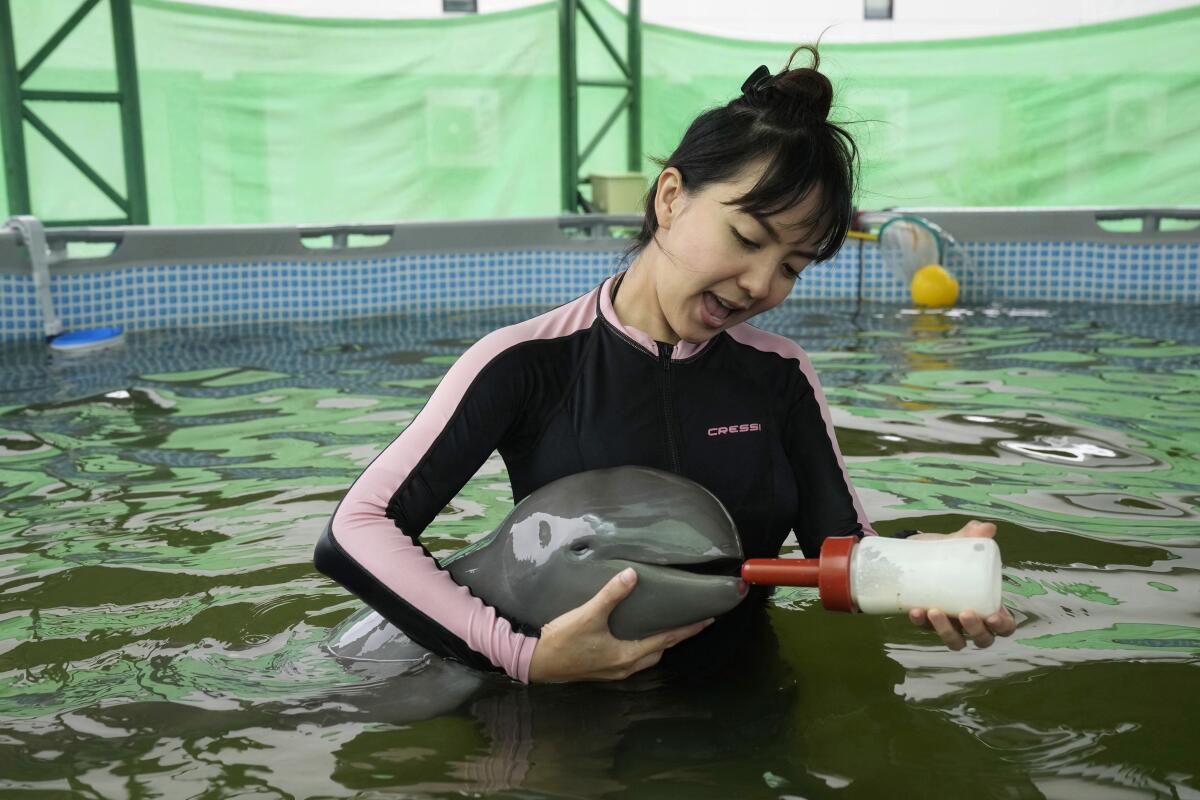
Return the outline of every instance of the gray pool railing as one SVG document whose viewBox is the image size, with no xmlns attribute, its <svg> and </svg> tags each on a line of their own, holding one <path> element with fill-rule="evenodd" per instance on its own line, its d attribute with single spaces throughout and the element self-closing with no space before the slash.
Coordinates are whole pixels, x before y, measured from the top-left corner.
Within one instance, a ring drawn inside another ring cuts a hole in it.
<svg viewBox="0 0 1200 800">
<path fill-rule="evenodd" d="M 121 324 L 128 330 L 290 320 L 311 321 L 407 312 L 462 311 L 499 306 L 553 306 L 585 292 L 614 270 L 641 220 L 638 216 L 572 215 L 540 218 L 290 226 L 45 228 L 32 217 L 12 218 L 0 232 L 0 340 L 40 338 L 64 330 Z M 1200 303 L 1200 208 L 1087 208 L 917 208 L 889 210 L 925 217 L 950 232 L 974 265 L 960 277 L 963 302 L 1077 301 L 1115 303 Z M 807 269 L 792 294 L 795 298 L 908 302 L 908 289 L 885 266 L 875 244 L 849 241 L 832 261 Z"/>
</svg>

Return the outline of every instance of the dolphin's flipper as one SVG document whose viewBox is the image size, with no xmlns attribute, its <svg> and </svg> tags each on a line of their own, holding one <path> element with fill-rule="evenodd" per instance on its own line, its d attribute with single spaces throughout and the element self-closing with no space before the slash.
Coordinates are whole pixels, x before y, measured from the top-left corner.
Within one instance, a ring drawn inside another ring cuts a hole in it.
<svg viewBox="0 0 1200 800">
<path fill-rule="evenodd" d="M 341 661 L 346 670 L 365 681 L 322 693 L 322 708 L 330 702 L 367 712 L 370 717 L 398 724 L 405 724 L 445 714 L 461 706 L 488 686 L 484 675 L 459 663 L 435 657 L 372 609 L 363 608 L 353 614 L 331 631 L 326 648 Z"/>
<path fill-rule="evenodd" d="M 358 662 L 383 662 L 397 664 L 409 663 L 416 669 L 428 662 L 431 655 L 429 651 L 412 641 L 406 634 L 369 607 L 364 607 L 352 615 L 331 631 L 327 647 L 331 653 L 343 660 Z"/>
</svg>

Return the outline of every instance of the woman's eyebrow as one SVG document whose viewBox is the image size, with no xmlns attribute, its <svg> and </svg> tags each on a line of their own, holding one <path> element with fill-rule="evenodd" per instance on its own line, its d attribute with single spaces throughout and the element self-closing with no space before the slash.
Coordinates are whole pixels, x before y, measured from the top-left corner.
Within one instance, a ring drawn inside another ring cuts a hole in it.
<svg viewBox="0 0 1200 800">
<path fill-rule="evenodd" d="M 753 219 L 761 225 L 767 234 L 774 242 L 779 243 L 781 240 L 779 234 L 767 219 L 755 214 L 749 214 Z M 789 255 L 793 253 L 812 260 L 816 259 L 816 254 L 812 252 L 799 249 L 797 245 L 792 248 Z"/>
</svg>

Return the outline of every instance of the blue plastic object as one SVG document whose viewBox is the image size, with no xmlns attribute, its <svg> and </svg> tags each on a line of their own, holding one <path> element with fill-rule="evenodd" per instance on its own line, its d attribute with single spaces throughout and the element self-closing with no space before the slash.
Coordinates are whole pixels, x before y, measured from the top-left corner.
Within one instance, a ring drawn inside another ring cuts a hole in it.
<svg viewBox="0 0 1200 800">
<path fill-rule="evenodd" d="M 63 352 L 78 352 L 98 349 L 118 344 L 123 341 L 123 329 L 119 327 L 104 327 L 67 332 L 54 337 L 50 342 L 50 347 L 55 350 Z"/>
</svg>

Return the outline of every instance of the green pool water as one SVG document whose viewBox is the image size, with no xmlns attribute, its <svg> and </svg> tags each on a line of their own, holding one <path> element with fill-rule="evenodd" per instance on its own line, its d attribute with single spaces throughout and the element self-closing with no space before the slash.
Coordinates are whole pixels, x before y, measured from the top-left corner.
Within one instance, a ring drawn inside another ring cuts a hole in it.
<svg viewBox="0 0 1200 800">
<path fill-rule="evenodd" d="M 354 672 L 322 649 L 328 630 L 359 608 L 357 601 L 311 568 L 311 548 L 338 500 L 359 472 L 417 413 L 449 363 L 487 330 L 536 314 L 537 309 L 317 324 L 131 333 L 121 349 L 57 360 L 38 344 L 0 345 L 0 795 L 16 797 L 1032 797 L 1200 797 L 1200 310 L 1195 307 L 1023 306 L 918 314 L 901 307 L 789 304 L 760 319 L 763 327 L 791 335 L 811 353 L 825 385 L 856 486 L 880 530 L 953 530 L 972 518 L 995 520 L 1005 564 L 1005 601 L 1021 624 L 1014 636 L 988 649 L 950 652 L 905 620 L 825 613 L 810 590 L 781 590 L 734 665 L 669 680 L 652 674 L 619 684 L 522 687 L 497 677 L 455 707 L 422 719 L 418 702 L 437 692 L 418 674 L 381 679 Z M 422 537 L 429 550 L 443 556 L 490 531 L 512 507 L 503 463 L 494 456 Z"/>
</svg>

